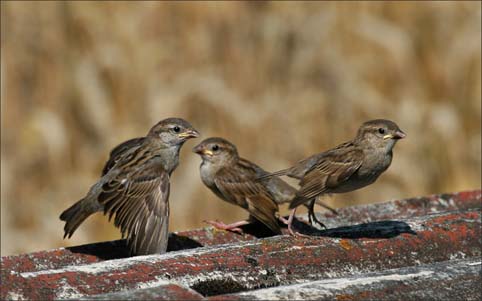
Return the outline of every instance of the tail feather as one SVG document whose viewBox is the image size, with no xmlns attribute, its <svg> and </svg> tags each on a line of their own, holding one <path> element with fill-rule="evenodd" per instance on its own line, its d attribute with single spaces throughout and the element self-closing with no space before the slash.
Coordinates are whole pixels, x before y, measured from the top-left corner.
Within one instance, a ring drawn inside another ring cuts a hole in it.
<svg viewBox="0 0 482 301">
<path fill-rule="evenodd" d="M 66 237 L 70 238 L 83 221 L 93 213 L 96 212 L 89 209 L 88 206 L 85 206 L 85 199 L 82 199 L 67 209 L 60 215 L 60 219 L 66 222 L 64 228 L 64 240 Z"/>
<path fill-rule="evenodd" d="M 317 201 L 315 203 L 320 206 L 330 211 L 335 215 L 339 215 L 338 214 L 337 210 L 328 205 L 323 202 L 321 202 L 318 198 Z"/>
<path fill-rule="evenodd" d="M 264 180 L 269 178 L 283 176 L 288 175 L 291 169 L 289 168 L 287 169 L 285 169 L 271 173 L 268 173 L 263 175 L 259 177 L 257 177 L 257 180 Z"/>
<path fill-rule="evenodd" d="M 291 202 L 289 206 L 289 209 L 293 209 L 301 205 L 310 201 L 310 199 L 298 196 L 296 196 Z"/>
</svg>

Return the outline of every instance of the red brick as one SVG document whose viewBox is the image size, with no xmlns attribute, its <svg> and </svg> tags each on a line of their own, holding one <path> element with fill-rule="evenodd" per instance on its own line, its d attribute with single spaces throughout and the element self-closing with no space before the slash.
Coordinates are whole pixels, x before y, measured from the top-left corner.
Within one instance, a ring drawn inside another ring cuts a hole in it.
<svg viewBox="0 0 482 301">
<path fill-rule="evenodd" d="M 481 189 L 450 194 L 442 194 L 387 202 L 342 208 L 338 210 L 339 214 L 335 216 L 330 212 L 323 212 L 318 216 L 331 228 L 366 222 L 370 222 L 397 218 L 397 219 L 421 216 L 432 213 L 461 210 L 481 208 Z M 2 257 L 2 271 L 30 272 L 43 270 L 60 268 L 71 265 L 77 265 L 97 262 L 109 259 L 124 258 L 128 256 L 123 240 L 113 241 L 44 251 L 21 255 Z M 254 240 L 256 237 L 250 234 L 240 235 L 224 231 L 217 231 L 210 228 L 205 228 L 171 234 L 168 250 L 176 250 Z"/>
<path fill-rule="evenodd" d="M 251 241 L 167 253 L 162 255 L 145 256 L 114 260 L 79 266 L 71 266 L 61 269 L 24 273 L 16 271 L 4 273 L 1 298 L 21 297 L 31 299 L 48 299 L 76 297 L 136 289 L 141 285 L 145 288 L 158 286 L 166 281 L 174 281 L 206 295 L 222 294 L 267 287 L 292 284 L 301 281 L 309 281 L 391 269 L 463 258 L 479 257 L 481 255 L 480 210 L 451 212 L 413 218 L 396 222 L 409 226 L 417 234 L 399 233 L 401 228 L 393 227 L 394 236 L 389 235 L 390 225 L 384 228 L 381 223 L 374 223 L 373 234 L 379 234 L 381 238 L 360 238 L 347 241 L 336 238 L 297 238 L 286 236 L 279 236 Z M 360 233 L 371 234 L 365 226 Z M 360 231 L 358 226 L 352 226 L 352 232 Z M 379 232 L 381 226 L 384 231 Z"/>
<path fill-rule="evenodd" d="M 398 300 L 481 300 L 480 272 L 481 264 L 480 258 L 474 259 L 453 260 L 425 265 L 408 267 L 354 275 L 342 278 L 334 278 L 297 284 L 237 293 L 238 294 L 219 295 L 208 298 L 208 300 L 291 300 Z"/>
</svg>

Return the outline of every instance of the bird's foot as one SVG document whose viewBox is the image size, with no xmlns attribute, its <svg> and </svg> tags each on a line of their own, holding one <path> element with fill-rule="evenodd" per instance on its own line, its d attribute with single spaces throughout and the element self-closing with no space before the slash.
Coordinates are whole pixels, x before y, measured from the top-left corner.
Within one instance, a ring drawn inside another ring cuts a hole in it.
<svg viewBox="0 0 482 301">
<path fill-rule="evenodd" d="M 223 222 L 217 220 L 215 221 L 208 221 L 204 220 L 203 222 L 204 222 L 211 225 L 216 228 L 216 229 L 229 231 L 234 232 L 241 234 L 243 233 L 243 230 L 240 228 L 238 227 L 240 226 L 248 224 L 248 222 L 246 221 L 242 221 L 230 224 L 226 224 Z"/>
<path fill-rule="evenodd" d="M 283 223 L 286 225 L 289 225 L 289 219 L 287 219 L 281 216 L 279 216 L 278 219 Z"/>
<path fill-rule="evenodd" d="M 288 231 L 291 236 L 298 237 L 311 237 L 308 235 L 302 234 L 298 232 L 293 230 L 292 226 L 294 217 L 296 212 L 296 208 L 292 210 L 288 219 L 286 219 L 280 215 L 279 220 L 288 226 Z"/>
<path fill-rule="evenodd" d="M 293 230 L 292 227 L 292 221 L 290 221 L 290 220 L 280 216 L 279 219 L 281 222 L 288 226 L 288 230 L 290 235 L 294 236 L 303 237 L 307 237 L 307 235 L 302 234 Z"/>
<path fill-rule="evenodd" d="M 310 225 L 313 225 L 315 223 L 322 227 L 322 228 L 327 229 L 326 225 L 324 224 L 317 218 L 315 213 L 313 212 L 309 212 L 308 215 L 308 217 Z"/>
<path fill-rule="evenodd" d="M 296 237 L 310 238 L 313 237 L 305 234 L 303 234 L 301 233 L 293 230 L 291 223 L 289 223 L 288 226 L 288 231 L 291 236 Z"/>
</svg>

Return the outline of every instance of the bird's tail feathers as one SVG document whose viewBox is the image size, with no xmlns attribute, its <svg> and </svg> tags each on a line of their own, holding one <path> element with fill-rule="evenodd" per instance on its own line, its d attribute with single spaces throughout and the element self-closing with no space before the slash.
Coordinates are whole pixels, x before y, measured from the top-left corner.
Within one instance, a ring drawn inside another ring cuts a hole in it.
<svg viewBox="0 0 482 301">
<path fill-rule="evenodd" d="M 261 222 L 269 228 L 276 234 L 281 234 L 281 230 L 279 225 L 275 214 L 278 210 L 278 207 L 276 203 L 268 198 L 260 198 L 249 202 L 249 209 L 250 215 Z"/>
<path fill-rule="evenodd" d="M 289 206 L 289 209 L 293 209 L 303 204 L 308 202 L 310 199 L 304 197 L 298 196 L 296 196 L 291 202 Z"/>
<path fill-rule="evenodd" d="M 64 238 L 66 237 L 70 238 L 75 231 L 85 219 L 95 212 L 95 210 L 91 210 L 91 206 L 86 206 L 88 201 L 84 198 L 77 202 L 73 205 L 67 209 L 60 215 L 60 219 L 66 222 L 64 228 Z"/>
<path fill-rule="evenodd" d="M 274 177 L 276 177 L 288 175 L 291 169 L 289 168 L 287 169 L 285 169 L 271 173 L 268 173 L 257 178 L 257 180 L 265 180 Z"/>
<path fill-rule="evenodd" d="M 326 204 L 325 203 L 318 200 L 317 199 L 315 203 L 320 206 L 328 210 L 335 215 L 339 215 L 338 214 L 337 210 Z"/>
</svg>

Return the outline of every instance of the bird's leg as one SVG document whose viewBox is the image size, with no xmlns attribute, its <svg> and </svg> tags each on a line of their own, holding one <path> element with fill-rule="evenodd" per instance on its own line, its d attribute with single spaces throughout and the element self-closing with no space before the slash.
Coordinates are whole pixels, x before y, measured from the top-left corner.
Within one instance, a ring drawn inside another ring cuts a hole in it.
<svg viewBox="0 0 482 301">
<path fill-rule="evenodd" d="M 291 212 L 289 217 L 287 221 L 288 230 L 291 236 L 296 236 L 297 232 L 294 232 L 292 229 L 292 225 L 293 219 L 295 215 L 296 211 L 297 208 L 293 208 Z"/>
<path fill-rule="evenodd" d="M 283 216 L 279 216 L 278 219 L 283 223 L 286 225 L 288 225 L 288 219 L 284 218 Z"/>
<path fill-rule="evenodd" d="M 315 214 L 314 209 L 316 198 L 313 198 L 310 202 L 308 206 L 308 216 L 310 224 L 313 225 L 313 222 L 315 222 L 322 227 L 326 229 L 328 228 L 320 221 L 318 219 Z"/>
<path fill-rule="evenodd" d="M 308 210 L 308 218 L 310 225 L 313 225 L 313 220 L 315 216 L 314 215 L 314 205 L 315 199 L 312 199 L 307 206 L 305 203 L 305 205 Z"/>
<path fill-rule="evenodd" d="M 288 230 L 290 235 L 294 236 L 303 237 L 311 237 L 311 236 L 303 234 L 293 231 L 292 226 L 292 224 L 296 211 L 297 208 L 293 208 L 291 212 L 288 219 L 283 218 L 285 217 L 280 216 L 278 219 L 282 222 L 288 226 Z"/>
<path fill-rule="evenodd" d="M 280 216 L 279 219 L 282 222 L 288 226 L 288 230 L 290 234 L 290 235 L 294 236 L 309 237 L 306 235 L 302 234 L 298 232 L 293 231 L 292 227 L 292 223 L 296 212 L 297 208 L 293 208 L 291 212 L 288 219 L 287 220 L 284 218 Z"/>
<path fill-rule="evenodd" d="M 213 226 L 217 229 L 230 231 L 240 233 L 240 234 L 243 232 L 241 228 L 238 227 L 249 224 L 249 222 L 245 220 L 229 224 L 226 224 L 217 220 L 215 221 L 208 221 L 204 220 L 204 222 Z"/>
</svg>

